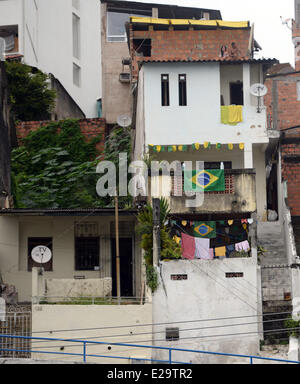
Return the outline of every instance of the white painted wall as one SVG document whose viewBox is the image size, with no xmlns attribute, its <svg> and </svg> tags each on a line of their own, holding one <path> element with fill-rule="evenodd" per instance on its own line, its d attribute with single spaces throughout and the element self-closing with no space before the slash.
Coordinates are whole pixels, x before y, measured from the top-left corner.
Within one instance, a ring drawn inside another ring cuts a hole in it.
<svg viewBox="0 0 300 384">
<path fill-rule="evenodd" d="M 51 73 L 59 80 L 86 115 L 86 117 L 97 117 L 97 99 L 102 96 L 101 85 L 101 49 L 100 0 L 79 1 L 80 5 L 79 11 L 72 7 L 72 0 L 9 0 L 0 2 L 0 25 L 19 25 L 19 37 L 20 51 L 24 56 L 24 62 L 30 65 L 35 66 L 47 73 Z M 80 38 L 81 54 L 79 60 L 73 57 L 72 12 L 80 17 Z M 76 86 L 73 82 L 73 62 L 81 67 L 81 87 Z"/>
<path fill-rule="evenodd" d="M 66 339 L 88 339 L 94 341 L 101 341 L 127 343 L 135 343 L 142 340 L 151 340 L 152 326 L 140 326 L 143 324 L 152 324 L 152 303 L 143 305 L 124 305 L 120 306 L 114 305 L 109 306 L 99 305 L 88 305 L 84 306 L 80 305 L 75 306 L 71 305 L 34 305 L 32 309 L 32 332 L 34 337 L 44 337 Z M 112 349 L 108 350 L 109 345 L 87 345 L 87 354 L 102 355 L 109 357 L 87 357 L 87 363 L 124 364 L 130 363 L 128 359 L 119 359 L 109 358 L 111 356 L 119 356 L 151 359 L 151 348 L 134 348 L 110 345 Z M 53 341 L 53 342 L 38 340 L 39 350 L 55 352 L 76 353 L 83 353 L 83 346 L 76 342 L 73 348 L 70 341 L 63 342 Z M 39 354 L 33 354 L 32 358 L 47 360 L 54 357 L 59 360 L 70 361 L 83 361 L 82 357 L 76 356 L 70 356 Z M 80 331 L 55 332 L 55 330 L 76 330 Z M 151 342 L 143 342 L 142 345 L 151 345 Z M 129 335 L 121 337 L 115 337 L 115 335 Z M 127 328 L 117 328 L 122 326 L 130 326 Z M 146 335 L 138 335 L 141 333 L 146 333 Z M 65 346 L 64 350 L 59 349 Z"/>
<path fill-rule="evenodd" d="M 220 94 L 222 85 L 223 93 L 228 80 L 240 77 L 243 72 L 241 66 L 232 66 L 233 68 L 222 69 L 227 78 L 220 79 L 220 68 L 218 63 L 145 63 L 144 68 L 145 122 L 146 145 L 178 145 L 183 144 L 190 145 L 197 142 L 202 143 L 209 141 L 213 143 L 250 143 L 268 143 L 269 139 L 266 130 L 266 111 L 258 114 L 255 106 L 251 104 L 249 95 L 249 103 L 244 105 L 243 122 L 235 126 L 221 124 Z M 181 72 L 187 74 L 187 106 L 178 106 L 178 76 Z M 169 74 L 170 82 L 170 107 L 161 107 L 161 74 Z M 249 84 L 257 78 L 249 70 Z M 244 83 L 245 94 L 249 93 L 249 87 Z M 247 63 L 243 67 L 247 69 Z"/>
<path fill-rule="evenodd" d="M 257 258 L 253 257 L 248 259 L 233 259 L 204 261 L 200 260 L 163 262 L 161 266 L 161 281 L 158 289 L 155 293 L 153 299 L 153 323 L 171 323 L 167 325 L 154 325 L 155 339 L 159 340 L 155 345 L 189 349 L 194 349 L 212 352 L 247 354 L 257 355 L 259 351 L 259 341 L 261 337 L 257 315 L 261 314 L 260 285 L 259 275 L 260 271 L 257 267 Z M 176 361 L 199 363 L 221 363 L 246 362 L 244 359 L 212 357 L 192 353 L 174 352 L 173 357 Z M 180 339 L 176 341 L 165 341 L 165 327 L 180 327 Z M 174 281 L 170 279 L 170 274 L 188 274 L 188 280 L 182 281 Z M 243 272 L 245 277 L 231 279 L 225 278 L 225 272 Z M 166 359 L 167 352 L 156 352 L 156 357 Z M 247 335 L 236 335 L 239 333 L 250 333 Z M 231 317 L 240 317 L 236 319 L 228 319 Z M 174 324 L 181 321 L 181 324 Z"/>
<path fill-rule="evenodd" d="M 0 216 L 0 272 L 5 283 L 15 285 L 17 289 L 20 302 L 31 301 L 32 293 L 32 273 L 27 271 L 28 261 L 28 237 L 53 237 L 53 271 L 44 273 L 45 279 L 74 279 L 74 276 L 85 276 L 85 280 L 92 279 L 99 279 L 107 277 L 111 277 L 111 244 L 110 223 L 114 221 L 114 217 L 94 217 L 85 220 L 81 217 L 6 217 Z M 100 238 L 100 271 L 75 271 L 74 222 L 97 222 L 99 226 Z M 133 265 L 132 267 L 133 273 L 135 296 L 140 297 L 142 287 L 141 276 L 142 268 L 141 251 L 139 247 L 139 242 L 134 237 Z M 124 221 L 134 220 L 134 218 L 128 218 Z M 119 221 L 123 221 L 122 216 Z"/>
</svg>

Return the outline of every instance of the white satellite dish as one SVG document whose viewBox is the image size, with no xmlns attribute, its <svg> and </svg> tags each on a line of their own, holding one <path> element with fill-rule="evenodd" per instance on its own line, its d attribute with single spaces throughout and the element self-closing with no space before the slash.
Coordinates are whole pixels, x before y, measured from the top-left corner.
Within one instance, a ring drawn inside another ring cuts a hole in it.
<svg viewBox="0 0 300 384">
<path fill-rule="evenodd" d="M 253 84 L 250 89 L 250 93 L 254 96 L 258 97 L 262 97 L 266 95 L 268 91 L 267 87 L 263 84 L 257 83 L 255 84 Z"/>
<path fill-rule="evenodd" d="M 258 98 L 258 102 L 257 111 L 259 114 L 261 111 L 261 106 L 260 108 L 261 102 L 261 97 L 265 96 L 267 94 L 268 90 L 268 89 L 264 84 L 258 83 L 254 83 L 250 88 L 250 94 Z"/>
<path fill-rule="evenodd" d="M 119 117 L 118 115 L 117 121 L 118 125 L 125 128 L 126 127 L 130 126 L 132 122 L 132 120 L 130 116 L 126 115 L 120 115 Z"/>
<path fill-rule="evenodd" d="M 52 253 L 50 249 L 46 246 L 41 245 L 36 247 L 32 250 L 31 255 L 32 259 L 37 263 L 42 264 L 48 263 L 51 259 L 52 257 Z"/>
</svg>

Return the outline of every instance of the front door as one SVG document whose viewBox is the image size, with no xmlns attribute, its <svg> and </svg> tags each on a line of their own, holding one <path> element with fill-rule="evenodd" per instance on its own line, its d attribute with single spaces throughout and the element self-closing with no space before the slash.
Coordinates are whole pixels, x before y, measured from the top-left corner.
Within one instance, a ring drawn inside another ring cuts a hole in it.
<svg viewBox="0 0 300 384">
<path fill-rule="evenodd" d="M 120 262 L 120 274 L 121 296 L 124 297 L 133 297 L 133 253 L 132 255 L 133 242 L 132 238 L 119 238 Z M 116 267 L 116 246 L 115 239 L 111 239 L 112 261 L 112 296 L 116 297 L 117 295 Z"/>
</svg>

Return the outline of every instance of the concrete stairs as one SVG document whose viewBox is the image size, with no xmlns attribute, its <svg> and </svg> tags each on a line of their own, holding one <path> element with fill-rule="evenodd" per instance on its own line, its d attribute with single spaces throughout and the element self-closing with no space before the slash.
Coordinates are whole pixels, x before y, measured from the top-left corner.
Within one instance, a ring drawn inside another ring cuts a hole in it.
<svg viewBox="0 0 300 384">
<path fill-rule="evenodd" d="M 262 256 L 260 258 L 260 262 L 262 274 L 262 290 L 263 302 L 269 302 L 280 301 L 284 302 L 288 301 L 288 296 L 291 292 L 291 275 L 286 253 L 285 249 L 284 238 L 280 222 L 266 222 L 258 224 L 258 244 L 265 248 L 267 252 Z"/>
</svg>

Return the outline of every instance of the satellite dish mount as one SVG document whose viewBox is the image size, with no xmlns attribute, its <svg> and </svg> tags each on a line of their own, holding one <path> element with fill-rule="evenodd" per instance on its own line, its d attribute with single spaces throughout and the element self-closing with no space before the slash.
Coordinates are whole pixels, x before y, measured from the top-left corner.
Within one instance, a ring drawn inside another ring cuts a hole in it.
<svg viewBox="0 0 300 384">
<path fill-rule="evenodd" d="M 117 121 L 118 125 L 124 128 L 125 128 L 131 125 L 132 121 L 131 117 L 127 115 L 119 115 L 117 119 Z"/>
<path fill-rule="evenodd" d="M 258 98 L 257 113 L 261 113 L 262 109 L 262 102 L 261 98 L 265 96 L 266 95 L 268 91 L 267 87 L 264 84 L 258 83 L 251 85 L 250 91 L 251 95 L 252 95 Z"/>
</svg>

